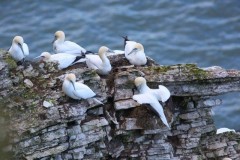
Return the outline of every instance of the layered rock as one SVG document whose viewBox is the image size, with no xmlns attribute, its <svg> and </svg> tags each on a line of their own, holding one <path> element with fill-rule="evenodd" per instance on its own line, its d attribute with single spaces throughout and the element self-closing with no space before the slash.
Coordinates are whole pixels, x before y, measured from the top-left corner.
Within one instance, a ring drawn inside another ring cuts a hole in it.
<svg viewBox="0 0 240 160">
<path fill-rule="evenodd" d="M 220 159 L 226 157 L 240 160 L 239 133 L 228 133 L 216 135 L 216 130 L 211 113 L 211 107 L 221 104 L 221 100 L 213 97 L 217 95 L 240 90 L 240 71 L 234 70 L 226 70 L 219 67 L 213 67 L 202 69 L 193 64 L 188 64 L 168 66 L 161 66 L 148 59 L 148 65 L 141 67 L 130 66 L 123 55 L 112 55 L 110 59 L 114 69 L 109 76 L 101 77 L 91 70 L 87 69 L 84 64 L 79 64 L 58 72 L 54 63 L 46 64 L 31 63 L 24 67 L 16 65 L 7 54 L 1 51 L 0 62 L 0 89 L 0 95 L 1 109 L 4 114 L 2 117 L 8 125 L 7 135 L 8 145 L 4 147 L 4 152 L 9 152 L 16 159 L 49 159 L 53 158 L 58 160 L 77 159 L 198 159 Z M 167 128 L 156 114 L 146 105 L 140 105 L 131 98 L 137 91 L 133 90 L 134 86 L 133 80 L 138 76 L 144 76 L 150 87 L 155 88 L 160 84 L 167 86 L 172 95 L 169 101 L 163 105 L 165 114 L 171 126 L 171 130 Z M 65 96 L 61 90 L 64 73 L 75 73 L 77 78 L 89 86 L 98 95 L 98 99 L 105 105 L 96 104 L 92 99 L 75 101 Z"/>
</svg>

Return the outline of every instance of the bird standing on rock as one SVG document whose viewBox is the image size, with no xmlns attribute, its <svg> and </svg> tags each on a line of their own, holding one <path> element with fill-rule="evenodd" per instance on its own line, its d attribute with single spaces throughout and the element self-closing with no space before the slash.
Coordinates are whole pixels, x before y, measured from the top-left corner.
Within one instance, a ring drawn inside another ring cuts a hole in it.
<svg viewBox="0 0 240 160">
<path fill-rule="evenodd" d="M 20 36 L 15 36 L 12 41 L 12 44 L 9 50 L 8 51 L 13 59 L 18 62 L 16 63 L 19 65 L 23 63 L 25 59 L 25 57 L 29 55 L 29 49 L 27 44 L 25 43 L 24 42 L 23 38 Z"/>
<path fill-rule="evenodd" d="M 109 74 L 110 70 L 111 72 L 112 67 L 110 61 L 106 55 L 106 53 L 113 53 L 113 51 L 112 51 L 108 48 L 104 46 L 101 46 L 99 50 L 98 55 L 89 55 L 91 54 L 86 55 L 86 63 L 89 68 L 96 70 L 97 73 L 101 75 L 105 75 Z"/>
<path fill-rule="evenodd" d="M 125 50 L 125 56 L 131 64 L 138 66 L 143 65 L 145 65 L 147 63 L 147 59 L 144 52 L 144 48 L 142 44 L 138 43 L 137 42 L 128 40 L 128 38 L 126 37 L 122 37 L 124 38 Z"/>
<path fill-rule="evenodd" d="M 146 79 L 142 77 L 137 77 L 134 82 L 135 84 L 135 85 L 140 93 L 140 94 L 135 95 L 134 94 L 132 98 L 138 102 L 140 104 L 150 104 L 153 110 L 157 112 L 162 121 L 166 126 L 170 128 L 165 115 L 164 114 L 163 108 L 159 101 L 166 102 L 170 97 L 170 92 L 165 86 L 161 85 L 160 84 L 158 89 L 151 89 L 147 86 L 146 81 Z"/>
<path fill-rule="evenodd" d="M 48 62 L 57 62 L 58 64 L 58 69 L 60 69 L 60 70 L 68 67 L 72 65 L 80 62 L 84 62 L 85 60 L 84 56 L 78 56 L 65 53 L 60 53 L 51 55 L 49 52 L 44 52 L 39 56 L 34 59 L 39 58 L 41 58 L 41 61 Z"/>
<path fill-rule="evenodd" d="M 85 49 L 79 45 L 74 42 L 70 41 L 65 41 L 65 33 L 62 31 L 57 31 L 56 33 L 55 31 L 55 36 L 53 42 L 53 49 L 55 53 L 66 53 L 76 55 L 81 55 L 89 53 L 93 53 L 90 51 L 86 51 L 86 49 Z"/>
</svg>

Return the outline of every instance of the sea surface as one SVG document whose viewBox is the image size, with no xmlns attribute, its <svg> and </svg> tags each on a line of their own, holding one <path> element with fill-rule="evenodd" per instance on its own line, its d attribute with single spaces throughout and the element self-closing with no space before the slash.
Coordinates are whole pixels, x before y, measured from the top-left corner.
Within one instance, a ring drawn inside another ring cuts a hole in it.
<svg viewBox="0 0 240 160">
<path fill-rule="evenodd" d="M 52 52 L 52 42 L 56 30 L 63 30 L 66 35 L 66 39 L 77 43 L 89 50 L 96 52 L 100 46 L 105 45 L 112 49 L 119 49 L 123 50 L 123 40 L 121 36 L 128 35 L 129 39 L 137 41 L 144 45 L 146 54 L 162 65 L 170 65 L 184 63 L 197 63 L 199 67 L 218 66 L 229 69 L 240 69 L 240 1 L 236 0 L 203 0 L 199 1 L 181 0 L 169 1 L 171 0 L 150 0 L 146 1 L 134 0 L 82 0 L 78 1 L 68 0 L 63 1 L 31 0 L 24 0 L 16 1 L 2 0 L 0 3 L 0 48 L 8 49 L 14 36 L 19 35 L 23 36 L 30 49 L 30 54 L 29 59 L 34 58 L 44 51 Z M 223 99 L 223 104 L 213 109 L 215 114 L 214 117 L 217 128 L 224 127 L 240 130 L 240 94 L 238 92 L 219 96 Z"/>
</svg>

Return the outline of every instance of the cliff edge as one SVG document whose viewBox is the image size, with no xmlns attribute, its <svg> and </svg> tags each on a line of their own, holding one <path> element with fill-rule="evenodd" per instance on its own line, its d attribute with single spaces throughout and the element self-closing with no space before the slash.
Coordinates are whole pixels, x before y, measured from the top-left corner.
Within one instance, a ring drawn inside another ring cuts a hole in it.
<svg viewBox="0 0 240 160">
<path fill-rule="evenodd" d="M 18 65 L 7 55 L 5 50 L 0 50 L 0 105 L 1 109 L 0 122 L 3 132 L 0 140 L 2 148 L 2 154 L 11 159 L 38 159 L 43 160 L 54 159 L 59 160 L 82 159 L 162 159 L 181 159 L 185 160 L 212 159 L 221 159 L 227 157 L 234 159 L 240 159 L 240 134 L 231 132 L 216 135 L 216 130 L 211 112 L 212 107 L 221 104 L 221 100 L 214 97 L 220 94 L 231 92 L 240 91 L 240 70 L 226 70 L 220 67 L 199 68 L 194 64 L 181 64 L 169 66 L 162 66 L 157 64 L 149 58 L 146 66 L 138 67 L 131 66 L 123 55 L 111 55 L 110 59 L 113 69 L 110 75 L 101 77 L 94 71 L 86 68 L 85 64 L 78 64 L 61 71 L 57 70 L 56 64 L 30 63 L 24 67 Z M 151 88 L 155 88 L 160 84 L 165 85 L 171 92 L 171 99 L 164 104 L 164 111 L 171 128 L 167 128 L 156 114 L 146 105 L 140 105 L 131 98 L 134 93 L 134 79 L 138 76 L 144 76 Z M 75 73 L 77 80 L 81 80 L 86 84 L 98 95 L 98 99 L 102 101 L 104 105 L 96 104 L 92 99 L 84 100 L 73 100 L 64 95 L 61 88 L 65 73 Z"/>
</svg>

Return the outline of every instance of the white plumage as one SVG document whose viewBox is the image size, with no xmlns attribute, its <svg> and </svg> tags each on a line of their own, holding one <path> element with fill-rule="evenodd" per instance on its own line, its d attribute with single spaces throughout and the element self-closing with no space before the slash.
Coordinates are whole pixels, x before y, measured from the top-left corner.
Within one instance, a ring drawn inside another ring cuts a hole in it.
<svg viewBox="0 0 240 160">
<path fill-rule="evenodd" d="M 226 132 L 235 132 L 235 130 L 234 129 L 224 128 L 221 128 L 217 129 L 217 130 L 216 134 L 220 134 Z"/>
<path fill-rule="evenodd" d="M 25 43 L 24 42 L 23 38 L 20 36 L 15 36 L 12 42 L 12 44 L 8 52 L 9 52 L 11 56 L 14 60 L 18 62 L 19 61 L 23 61 L 25 57 L 29 55 L 29 49 L 27 44 Z"/>
<path fill-rule="evenodd" d="M 84 62 L 85 60 L 82 56 L 78 56 L 65 53 L 60 53 L 51 55 L 49 52 L 44 52 L 39 56 L 35 58 L 41 58 L 42 61 L 47 62 L 56 62 L 58 63 L 58 67 L 59 69 L 63 69 L 68 67 L 72 65 L 80 62 Z"/>
<path fill-rule="evenodd" d="M 164 113 L 163 109 L 161 105 L 158 101 L 160 101 L 164 102 L 168 100 L 170 96 L 170 92 L 169 91 L 165 86 L 159 85 L 159 89 L 151 89 L 147 86 L 146 81 L 143 77 L 137 77 L 134 82 L 135 84 L 135 85 L 140 93 L 141 94 L 134 95 L 133 98 L 135 100 L 140 104 L 150 104 L 154 111 L 155 110 L 157 112 L 162 121 L 166 126 L 170 128 Z"/>
<path fill-rule="evenodd" d="M 120 54 L 124 54 L 126 53 L 122 50 L 113 50 L 113 53 L 107 54 L 110 55 L 114 55 L 112 54 L 116 55 Z"/>
<path fill-rule="evenodd" d="M 125 51 L 125 57 L 127 57 L 130 52 L 134 49 L 137 42 L 133 41 L 126 41 L 125 49 L 124 53 Z"/>
<path fill-rule="evenodd" d="M 96 94 L 86 85 L 80 82 L 76 82 L 76 76 L 73 74 L 67 74 L 63 83 L 62 88 L 63 92 L 68 96 L 74 99 L 79 100 L 83 98 L 84 99 L 86 99 L 94 97 Z"/>
<path fill-rule="evenodd" d="M 109 74 L 110 70 L 111 72 L 112 67 L 110 62 L 106 55 L 107 52 L 113 52 L 110 49 L 104 46 L 100 47 L 98 55 L 92 55 L 90 54 L 86 55 L 86 63 L 89 68 L 96 70 L 97 73 L 101 75 L 105 75 Z"/>
<path fill-rule="evenodd" d="M 57 31 L 55 34 L 55 38 L 53 42 L 53 49 L 55 53 L 66 53 L 76 55 L 82 55 L 82 53 L 86 53 L 86 50 L 82 47 L 74 42 L 70 41 L 65 41 L 65 33 L 62 31 Z"/>
<path fill-rule="evenodd" d="M 126 41 L 125 50 L 125 56 L 131 64 L 138 66 L 143 65 L 145 65 L 147 63 L 147 59 L 144 52 L 144 48 L 142 44 L 132 41 Z"/>
</svg>

